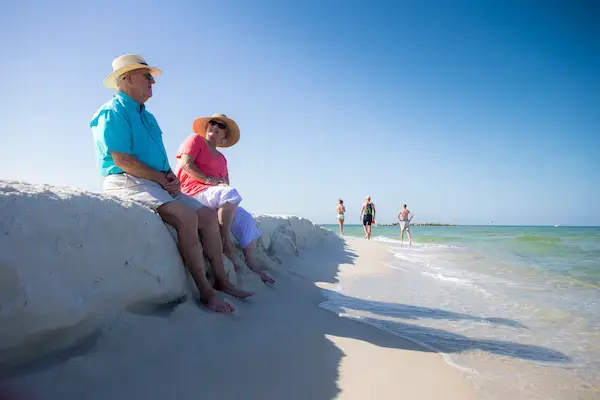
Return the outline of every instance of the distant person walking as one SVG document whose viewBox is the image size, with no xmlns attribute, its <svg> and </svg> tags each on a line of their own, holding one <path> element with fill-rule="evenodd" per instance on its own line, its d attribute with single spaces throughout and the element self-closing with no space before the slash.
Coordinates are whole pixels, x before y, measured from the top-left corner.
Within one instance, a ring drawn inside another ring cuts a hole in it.
<svg viewBox="0 0 600 400">
<path fill-rule="evenodd" d="M 402 210 L 398 213 L 397 217 L 398 217 L 400 221 L 401 237 L 401 243 L 400 247 L 402 247 L 404 234 L 406 232 L 408 239 L 409 243 L 409 247 L 412 245 L 410 231 L 410 222 L 415 215 L 408 209 L 406 204 L 404 204 Z"/>
<path fill-rule="evenodd" d="M 360 217 L 363 223 L 363 228 L 365 232 L 365 239 L 371 240 L 372 223 L 373 225 L 375 222 L 375 218 L 376 212 L 375 207 L 373 203 L 371 203 L 371 197 L 367 195 L 365 203 L 363 203 L 361 210 Z"/>
<path fill-rule="evenodd" d="M 344 223 L 345 213 L 346 210 L 342 200 L 340 198 L 337 208 L 337 217 L 339 225 L 340 233 L 340 235 L 343 235 L 343 227 Z"/>
</svg>

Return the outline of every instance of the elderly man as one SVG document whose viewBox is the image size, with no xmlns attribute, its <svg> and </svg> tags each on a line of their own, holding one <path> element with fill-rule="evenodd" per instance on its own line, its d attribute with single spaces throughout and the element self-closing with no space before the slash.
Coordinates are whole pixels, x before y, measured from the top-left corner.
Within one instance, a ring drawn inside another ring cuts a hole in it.
<svg viewBox="0 0 600 400">
<path fill-rule="evenodd" d="M 118 91 L 116 95 L 96 112 L 90 124 L 94 136 L 101 172 L 104 177 L 103 186 L 105 193 L 129 198 L 155 210 L 165 222 L 177 230 L 179 251 L 199 290 L 202 303 L 212 310 L 218 312 L 233 312 L 233 306 L 217 296 L 215 291 L 206 278 L 202 247 L 198 235 L 199 231 L 208 258 L 214 271 L 216 289 L 240 298 L 250 297 L 254 294 L 236 288 L 227 280 L 223 260 L 223 250 L 216 213 L 180 191 L 180 182 L 171 170 L 162 138 L 162 133 L 155 118 L 146 108 L 144 104 L 152 95 L 152 86 L 155 82 L 154 77 L 160 75 L 161 71 L 148 65 L 141 56 L 126 53 L 112 62 L 113 71 L 104 81 L 105 86 Z"/>
</svg>

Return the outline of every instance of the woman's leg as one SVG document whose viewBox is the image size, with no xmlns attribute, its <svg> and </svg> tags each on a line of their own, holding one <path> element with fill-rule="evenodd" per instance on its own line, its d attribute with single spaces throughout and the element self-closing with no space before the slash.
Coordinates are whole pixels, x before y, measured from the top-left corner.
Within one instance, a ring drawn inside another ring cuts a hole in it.
<svg viewBox="0 0 600 400">
<path fill-rule="evenodd" d="M 232 222 L 236 212 L 237 204 L 226 202 L 219 208 L 217 213 L 220 231 L 223 244 L 223 252 L 233 263 L 233 243 L 231 239 L 231 228 Z"/>
<path fill-rule="evenodd" d="M 223 247 L 223 254 L 231 260 L 237 270 L 239 268 L 236 264 L 233 255 L 234 246 L 231 240 L 231 228 L 238 204 L 243 200 L 235 188 L 227 186 L 223 187 L 211 187 L 199 193 L 194 197 L 204 205 L 211 209 L 216 210 L 218 223 Z"/>
<path fill-rule="evenodd" d="M 275 280 L 270 276 L 266 273 L 265 269 L 260 266 L 253 256 L 253 249 L 255 245 L 255 241 L 253 239 L 248 246 L 242 250 L 245 258 L 246 263 L 250 269 L 258 275 L 264 281 L 262 282 L 274 284 Z"/>
<path fill-rule="evenodd" d="M 343 232 L 344 220 L 342 220 L 344 219 L 340 220 L 340 225 L 341 235 L 343 236 L 344 233 Z"/>
</svg>

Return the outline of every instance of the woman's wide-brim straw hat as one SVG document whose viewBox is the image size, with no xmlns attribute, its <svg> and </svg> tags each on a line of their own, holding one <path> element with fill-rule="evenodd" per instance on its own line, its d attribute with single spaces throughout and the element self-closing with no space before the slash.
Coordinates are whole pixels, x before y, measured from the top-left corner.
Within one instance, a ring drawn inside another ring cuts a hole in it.
<svg viewBox="0 0 600 400">
<path fill-rule="evenodd" d="M 222 143 L 218 143 L 216 147 L 230 147 L 236 144 L 240 139 L 240 130 L 237 124 L 233 119 L 229 118 L 224 114 L 216 113 L 209 117 L 205 117 L 197 118 L 193 123 L 193 131 L 200 136 L 205 137 L 207 128 L 209 121 L 213 120 L 225 123 L 227 126 L 227 133 L 226 137 Z"/>
<path fill-rule="evenodd" d="M 160 76 L 162 73 L 160 69 L 148 65 L 142 56 L 132 54 L 127 54 L 117 57 L 112 63 L 113 72 L 104 79 L 104 84 L 107 88 L 118 90 L 117 80 L 120 76 L 128 72 L 139 69 L 147 69 L 153 77 Z"/>
</svg>

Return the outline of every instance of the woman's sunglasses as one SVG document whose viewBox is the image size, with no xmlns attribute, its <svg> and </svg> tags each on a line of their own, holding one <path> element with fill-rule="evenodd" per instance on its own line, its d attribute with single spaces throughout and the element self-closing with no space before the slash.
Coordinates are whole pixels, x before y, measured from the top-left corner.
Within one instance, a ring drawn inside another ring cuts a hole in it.
<svg viewBox="0 0 600 400">
<path fill-rule="evenodd" d="M 224 123 L 213 120 L 210 120 L 209 123 L 212 126 L 217 125 L 219 128 L 224 130 L 227 129 L 227 125 Z"/>
</svg>

